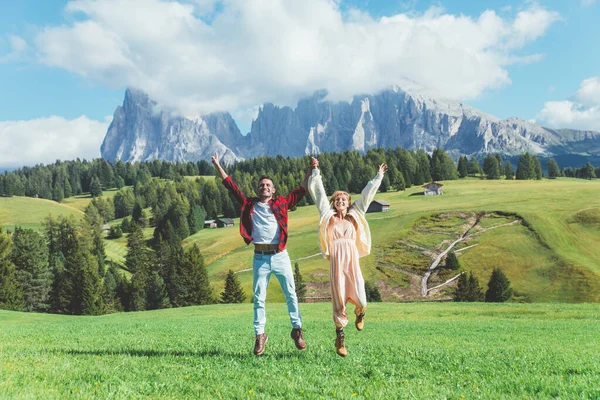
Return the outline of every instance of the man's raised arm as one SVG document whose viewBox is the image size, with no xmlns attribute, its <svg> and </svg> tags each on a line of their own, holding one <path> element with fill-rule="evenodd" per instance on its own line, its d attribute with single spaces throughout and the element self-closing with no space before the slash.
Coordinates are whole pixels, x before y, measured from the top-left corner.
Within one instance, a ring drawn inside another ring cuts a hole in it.
<svg viewBox="0 0 600 400">
<path fill-rule="evenodd" d="M 219 157 L 218 153 L 215 153 L 214 156 L 211 157 L 211 160 L 216 169 L 222 180 L 225 180 L 228 176 L 226 172 L 224 171 L 219 162 Z"/>
<path fill-rule="evenodd" d="M 211 159 L 218 173 L 221 178 L 224 185 L 234 196 L 239 203 L 243 205 L 246 200 L 246 196 L 237 186 L 223 169 L 219 162 L 219 157 L 217 152 L 215 155 L 211 157 Z"/>
</svg>

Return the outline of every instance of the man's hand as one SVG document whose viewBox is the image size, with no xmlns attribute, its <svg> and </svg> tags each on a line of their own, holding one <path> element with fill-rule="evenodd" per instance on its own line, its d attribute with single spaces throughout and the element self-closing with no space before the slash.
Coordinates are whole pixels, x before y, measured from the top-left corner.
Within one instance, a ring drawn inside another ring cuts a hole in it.
<svg viewBox="0 0 600 400">
<path fill-rule="evenodd" d="M 212 157 L 211 155 L 211 160 L 214 166 L 216 167 L 220 165 L 219 162 L 219 156 L 217 152 L 215 152 L 215 153 Z"/>
<path fill-rule="evenodd" d="M 386 164 L 381 164 L 379 167 L 379 172 L 383 174 L 388 170 L 388 168 Z"/>
<path fill-rule="evenodd" d="M 225 180 L 228 176 L 225 172 L 221 166 L 219 162 L 219 156 L 217 152 L 215 152 L 214 156 L 211 157 L 211 160 L 217 171 L 222 180 Z"/>
</svg>

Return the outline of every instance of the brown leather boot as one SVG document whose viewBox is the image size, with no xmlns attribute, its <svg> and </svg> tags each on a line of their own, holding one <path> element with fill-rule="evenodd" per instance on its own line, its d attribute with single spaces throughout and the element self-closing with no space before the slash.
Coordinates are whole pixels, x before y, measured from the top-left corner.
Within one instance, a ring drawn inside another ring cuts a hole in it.
<svg viewBox="0 0 600 400">
<path fill-rule="evenodd" d="M 293 328 L 291 332 L 291 337 L 294 341 L 297 348 L 297 349 L 301 350 L 305 350 L 306 348 L 306 344 L 303 337 L 302 328 Z"/>
<path fill-rule="evenodd" d="M 336 349 L 337 354 L 343 357 L 347 357 L 347 352 L 344 341 L 344 333 L 342 332 L 337 332 L 336 335 L 336 339 L 335 343 Z"/>
<path fill-rule="evenodd" d="M 254 351 L 254 355 L 258 356 L 262 355 L 265 349 L 265 345 L 268 339 L 268 337 L 266 333 L 262 333 L 264 334 L 257 334 L 256 337 Z"/>
<path fill-rule="evenodd" d="M 362 331 L 364 327 L 364 321 L 365 313 L 363 312 L 357 315 L 356 316 L 355 325 L 357 330 L 360 331 Z"/>
</svg>

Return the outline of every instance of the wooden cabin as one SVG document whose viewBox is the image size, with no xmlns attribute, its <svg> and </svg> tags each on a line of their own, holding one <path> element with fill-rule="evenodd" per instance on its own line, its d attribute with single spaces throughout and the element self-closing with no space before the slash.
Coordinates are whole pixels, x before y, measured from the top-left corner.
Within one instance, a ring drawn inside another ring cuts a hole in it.
<svg viewBox="0 0 600 400">
<path fill-rule="evenodd" d="M 432 182 L 424 185 L 423 184 L 424 191 L 424 195 L 428 196 L 433 195 L 442 195 L 443 193 L 443 184 L 441 184 L 436 182 Z"/>
<path fill-rule="evenodd" d="M 390 204 L 382 200 L 375 200 L 373 201 L 372 201 L 368 208 L 366 212 L 368 213 L 377 212 L 385 212 L 389 211 L 390 207 Z"/>
</svg>

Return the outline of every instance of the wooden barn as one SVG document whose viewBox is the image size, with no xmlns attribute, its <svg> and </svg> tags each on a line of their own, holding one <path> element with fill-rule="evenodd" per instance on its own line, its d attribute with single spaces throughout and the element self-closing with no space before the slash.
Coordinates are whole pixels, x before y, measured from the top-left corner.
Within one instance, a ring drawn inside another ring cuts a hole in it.
<svg viewBox="0 0 600 400">
<path fill-rule="evenodd" d="M 204 227 L 205 228 L 217 228 L 216 220 L 205 220 Z"/>
<path fill-rule="evenodd" d="M 424 195 L 428 196 L 433 195 L 442 195 L 443 193 L 443 184 L 441 184 L 436 182 L 432 182 L 424 185 L 423 184 L 424 191 Z"/>
<path fill-rule="evenodd" d="M 374 200 L 369 206 L 367 210 L 367 213 L 378 212 L 385 212 L 389 211 L 390 207 L 390 204 L 382 200 Z"/>
<path fill-rule="evenodd" d="M 233 219 L 229 218 L 217 218 L 215 221 L 218 228 L 228 227 L 232 227 L 234 226 L 234 222 Z"/>
</svg>

